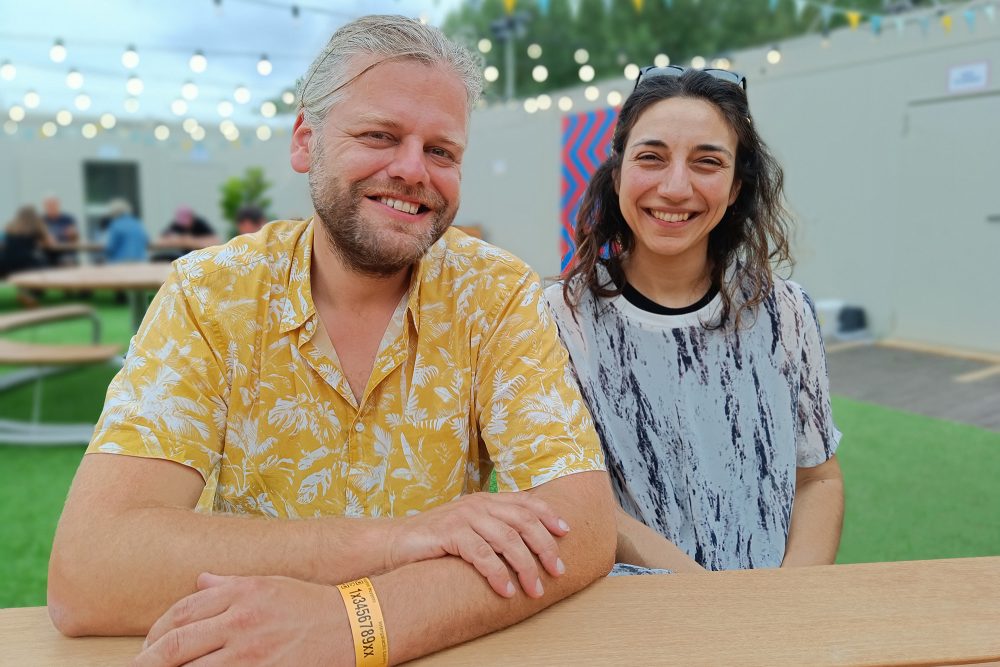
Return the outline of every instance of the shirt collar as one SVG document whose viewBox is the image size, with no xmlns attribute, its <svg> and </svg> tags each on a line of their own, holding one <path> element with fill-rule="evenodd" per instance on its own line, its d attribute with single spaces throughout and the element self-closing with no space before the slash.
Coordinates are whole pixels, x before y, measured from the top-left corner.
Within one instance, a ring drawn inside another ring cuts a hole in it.
<svg viewBox="0 0 1000 667">
<path fill-rule="evenodd" d="M 297 238 L 289 259 L 289 270 L 282 313 L 280 330 L 283 334 L 303 326 L 316 313 L 311 291 L 311 259 L 315 219 L 311 218 L 306 222 L 304 231 Z M 445 241 L 443 237 L 432 246 L 418 262 L 411 274 L 408 292 L 407 311 L 415 333 L 419 334 L 420 324 L 421 284 L 428 278 L 428 267 L 440 262 L 445 251 Z M 284 258 L 274 258 L 279 261 Z"/>
</svg>

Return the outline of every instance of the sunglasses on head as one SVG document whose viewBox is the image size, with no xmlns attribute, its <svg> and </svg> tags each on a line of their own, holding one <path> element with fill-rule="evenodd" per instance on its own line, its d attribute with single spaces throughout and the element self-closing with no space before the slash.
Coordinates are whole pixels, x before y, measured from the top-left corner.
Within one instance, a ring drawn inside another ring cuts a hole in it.
<svg viewBox="0 0 1000 667">
<path fill-rule="evenodd" d="M 661 66 L 656 65 L 643 67 L 640 71 L 635 83 L 633 91 L 637 88 L 640 82 L 645 78 L 661 76 L 669 76 L 676 77 L 681 75 L 689 69 L 687 68 L 675 65 Z M 746 77 L 737 72 L 723 69 L 711 68 L 706 68 L 699 70 L 713 77 L 739 86 L 746 92 L 747 86 Z"/>
</svg>

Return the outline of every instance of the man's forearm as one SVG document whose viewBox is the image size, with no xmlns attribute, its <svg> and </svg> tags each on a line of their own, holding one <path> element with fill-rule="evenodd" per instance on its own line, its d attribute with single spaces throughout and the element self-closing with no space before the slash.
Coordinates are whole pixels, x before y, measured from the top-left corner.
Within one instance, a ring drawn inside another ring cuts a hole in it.
<svg viewBox="0 0 1000 667">
<path fill-rule="evenodd" d="M 390 644 L 390 660 L 395 665 L 513 624 L 581 589 L 607 573 L 613 562 L 615 539 L 613 502 L 605 474 L 593 472 L 571 475 L 548 483 L 541 496 L 568 520 L 573 530 L 559 540 L 559 548 L 566 565 L 565 575 L 553 578 L 543 572 L 541 577 L 545 593 L 540 599 L 530 598 L 521 592 L 509 599 L 498 596 L 469 564 L 456 558 L 442 558 L 414 563 L 373 578 L 384 616 Z"/>
<path fill-rule="evenodd" d="M 386 564 L 385 546 L 390 520 L 333 518 L 298 520 L 281 520 L 198 514 L 186 508 L 138 508 L 74 522 L 76 529 L 58 532 L 50 563 L 49 605 L 60 629 L 69 634 L 142 634 L 175 601 L 195 591 L 196 576 L 203 571 L 244 575 L 282 575 L 315 582 L 332 584 L 383 571 Z"/>
</svg>

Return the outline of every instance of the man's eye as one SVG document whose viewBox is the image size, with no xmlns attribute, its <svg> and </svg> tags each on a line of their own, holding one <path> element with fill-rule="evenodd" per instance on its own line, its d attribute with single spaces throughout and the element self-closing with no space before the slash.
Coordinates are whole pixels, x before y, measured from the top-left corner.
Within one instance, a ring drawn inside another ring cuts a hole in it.
<svg viewBox="0 0 1000 667">
<path fill-rule="evenodd" d="M 365 133 L 365 136 L 373 140 L 383 142 L 392 140 L 392 136 L 385 132 L 375 131 Z"/>
<path fill-rule="evenodd" d="M 433 147 L 428 150 L 429 154 L 437 158 L 444 160 L 450 161 L 454 161 L 454 155 L 449 151 L 443 148 L 437 147 Z"/>
</svg>

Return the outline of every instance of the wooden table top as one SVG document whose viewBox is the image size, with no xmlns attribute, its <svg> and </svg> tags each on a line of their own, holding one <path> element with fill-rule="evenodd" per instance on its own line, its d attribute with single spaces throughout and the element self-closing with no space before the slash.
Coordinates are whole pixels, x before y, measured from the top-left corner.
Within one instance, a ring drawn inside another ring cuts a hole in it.
<svg viewBox="0 0 1000 667">
<path fill-rule="evenodd" d="M 675 575 L 607 578 L 520 624 L 411 663 L 431 667 L 506 664 L 528 667 L 536 665 L 646 665 L 799 667 L 921 665 L 1000 665 L 1000 557 L 925 561 Z M 139 651 L 141 638 L 64 638 L 51 626 L 44 608 L 0 609 L 0 663 L 40 667 L 124 664 Z"/>
<path fill-rule="evenodd" d="M 165 282 L 172 266 L 168 263 L 137 262 L 51 268 L 22 272 L 10 276 L 7 280 L 16 286 L 29 289 L 143 289 L 156 290 Z"/>
</svg>

